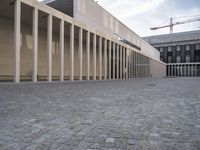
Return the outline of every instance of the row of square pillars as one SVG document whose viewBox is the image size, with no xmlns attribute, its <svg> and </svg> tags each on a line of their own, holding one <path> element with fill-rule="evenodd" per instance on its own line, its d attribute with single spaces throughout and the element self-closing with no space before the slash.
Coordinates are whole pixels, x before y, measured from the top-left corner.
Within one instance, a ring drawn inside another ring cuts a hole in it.
<svg viewBox="0 0 200 150">
<path fill-rule="evenodd" d="M 171 77 L 175 76 L 176 77 L 197 77 L 198 75 L 198 65 L 200 65 L 200 63 L 189 63 L 185 64 L 167 64 L 167 68 L 166 66 L 167 72 L 167 76 Z"/>
<path fill-rule="evenodd" d="M 148 77 L 152 76 L 150 74 L 150 58 L 147 57 L 134 51 L 133 51 L 129 53 L 129 78 L 137 78 Z"/>
<path fill-rule="evenodd" d="M 128 54 L 129 50 L 124 46 L 120 44 L 114 42 L 102 36 L 99 36 L 99 80 L 101 80 L 103 76 L 105 80 L 110 79 L 128 79 L 128 69 L 126 69 L 128 65 Z M 28 5 L 25 0 L 16 0 L 14 6 L 15 4 L 14 17 L 14 82 L 20 82 L 20 43 L 21 21 L 21 4 L 24 3 Z M 32 82 L 37 82 L 38 81 L 37 77 L 38 73 L 38 11 L 39 9 L 33 5 L 30 6 L 33 7 L 33 25 L 32 30 L 33 38 L 32 42 L 33 46 L 33 51 L 32 58 L 33 56 L 32 67 Z M 43 10 L 40 10 L 48 14 L 47 19 L 47 59 L 48 63 L 47 68 L 47 80 L 52 82 L 52 21 L 54 16 Z M 59 79 L 60 81 L 64 81 L 64 24 L 68 20 L 63 19 L 61 15 L 60 19 L 59 34 L 60 35 L 59 40 L 59 54 L 60 60 L 59 64 L 60 68 Z M 70 25 L 70 80 L 73 81 L 74 79 L 74 26 L 73 21 Z M 82 80 L 82 69 L 83 65 L 82 62 L 83 40 L 83 28 L 79 26 L 79 67 L 80 65 L 79 72 L 79 80 Z M 87 30 L 86 39 L 87 62 L 86 63 L 87 73 L 86 80 L 90 80 L 90 38 L 91 32 Z M 93 80 L 96 80 L 96 56 L 97 34 L 93 32 Z M 103 63 L 104 65 L 104 75 L 102 73 Z M 103 46 L 104 48 L 104 56 L 102 56 Z M 104 57 L 104 64 L 102 61 L 102 57 Z M 108 54 L 107 51 L 107 46 L 108 48 Z M 109 55 L 107 58 L 107 54 Z"/>
</svg>

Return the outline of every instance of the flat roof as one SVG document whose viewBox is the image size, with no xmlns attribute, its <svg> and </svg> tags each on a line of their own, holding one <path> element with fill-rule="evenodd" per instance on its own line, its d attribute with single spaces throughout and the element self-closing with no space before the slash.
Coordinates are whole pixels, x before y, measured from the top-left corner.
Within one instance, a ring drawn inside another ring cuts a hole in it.
<svg viewBox="0 0 200 150">
<path fill-rule="evenodd" d="M 144 37 L 143 38 L 145 41 L 151 44 L 156 44 L 167 43 L 171 43 L 185 41 L 195 41 L 200 40 L 200 30 L 195 30 L 193 31 L 183 32 L 168 34 L 159 35 Z"/>
</svg>

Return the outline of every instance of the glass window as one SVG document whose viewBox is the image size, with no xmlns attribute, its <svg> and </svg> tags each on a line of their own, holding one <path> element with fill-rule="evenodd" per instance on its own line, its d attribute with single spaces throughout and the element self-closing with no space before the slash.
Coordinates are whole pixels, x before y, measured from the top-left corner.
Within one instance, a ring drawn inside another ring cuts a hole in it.
<svg viewBox="0 0 200 150">
<path fill-rule="evenodd" d="M 172 52 L 172 47 L 168 47 L 168 52 Z"/>
<path fill-rule="evenodd" d="M 196 50 L 200 50 L 200 44 L 196 44 L 195 47 Z"/>
<path fill-rule="evenodd" d="M 161 47 L 160 50 L 161 54 L 163 51 L 163 47 Z"/>
<path fill-rule="evenodd" d="M 172 63 L 172 56 L 168 56 L 168 63 Z"/>
<path fill-rule="evenodd" d="M 186 63 L 190 63 L 190 55 L 186 55 Z"/>
<path fill-rule="evenodd" d="M 177 46 L 177 51 L 180 51 L 181 50 L 181 46 Z"/>
<path fill-rule="evenodd" d="M 182 57 L 178 56 L 176 58 L 176 63 L 180 63 L 181 62 L 181 58 Z"/>
<path fill-rule="evenodd" d="M 190 49 L 190 45 L 186 45 L 186 50 L 189 51 Z"/>
</svg>

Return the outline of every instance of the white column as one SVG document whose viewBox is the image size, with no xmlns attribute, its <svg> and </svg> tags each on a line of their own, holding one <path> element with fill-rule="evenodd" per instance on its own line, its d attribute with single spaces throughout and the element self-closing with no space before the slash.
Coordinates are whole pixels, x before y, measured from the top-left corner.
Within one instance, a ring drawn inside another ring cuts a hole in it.
<svg viewBox="0 0 200 150">
<path fill-rule="evenodd" d="M 79 28 L 79 79 L 81 82 L 82 78 L 82 60 L 83 46 L 83 32 L 82 28 Z"/>
<path fill-rule="evenodd" d="M 48 61 L 48 67 L 47 78 L 50 83 L 52 80 L 52 15 L 48 15 L 48 26 L 47 41 L 47 47 Z"/>
<path fill-rule="evenodd" d="M 102 80 L 102 38 L 100 35 L 99 40 L 99 80 Z"/>
<path fill-rule="evenodd" d="M 119 44 L 117 44 L 117 79 L 119 79 Z"/>
<path fill-rule="evenodd" d="M 93 41 L 93 80 L 96 80 L 96 35 L 94 32 Z"/>
<path fill-rule="evenodd" d="M 191 66 L 191 74 L 192 78 L 194 75 L 193 74 L 194 72 L 193 67 L 193 63 Z"/>
<path fill-rule="evenodd" d="M 20 39 L 21 35 L 20 36 L 21 28 L 21 2 L 18 0 L 16 0 L 15 3 L 15 7 L 14 14 L 15 12 L 14 17 L 15 17 L 14 20 L 14 82 L 18 83 L 19 81 L 20 83 L 20 51 L 21 37 Z"/>
<path fill-rule="evenodd" d="M 133 72 L 133 77 L 136 78 L 136 53 L 137 52 L 133 51 L 133 55 L 134 59 L 133 64 L 134 67 Z"/>
<path fill-rule="evenodd" d="M 113 41 L 113 79 L 115 79 L 115 43 Z"/>
<path fill-rule="evenodd" d="M 111 80 L 111 46 L 112 42 L 110 41 L 109 41 L 109 80 Z"/>
<path fill-rule="evenodd" d="M 189 63 L 187 69 L 188 67 L 188 77 L 190 77 L 190 65 Z"/>
<path fill-rule="evenodd" d="M 126 79 L 130 78 L 129 77 L 128 73 L 129 74 L 128 70 L 129 72 L 128 67 L 128 59 L 129 49 L 126 49 Z"/>
<path fill-rule="evenodd" d="M 32 80 L 33 82 L 37 82 L 38 66 L 38 10 L 39 9 L 35 8 L 33 10 L 33 28 L 32 33 L 33 31 L 32 35 L 33 33 L 33 52 L 32 57 L 33 55 L 32 64 L 33 69 L 32 76 Z"/>
<path fill-rule="evenodd" d="M 177 76 L 177 65 L 174 65 L 175 71 L 174 69 L 175 73 L 174 72 L 175 76 L 176 78 Z"/>
<path fill-rule="evenodd" d="M 126 48 L 124 46 L 123 51 L 123 79 L 125 79 L 125 52 Z"/>
<path fill-rule="evenodd" d="M 87 55 L 86 60 L 87 58 L 87 64 L 86 62 L 87 66 L 87 73 L 86 80 L 90 80 L 90 33 L 91 32 L 87 31 L 87 43 L 86 47 L 87 51 L 86 53 Z"/>
<path fill-rule="evenodd" d="M 70 80 L 73 81 L 74 79 L 74 26 L 72 23 L 70 26 Z"/>
<path fill-rule="evenodd" d="M 195 64 L 195 77 L 197 77 L 197 64 Z"/>
<path fill-rule="evenodd" d="M 175 65 L 171 65 L 171 75 L 174 76 L 174 70 L 173 72 L 174 66 Z"/>
<path fill-rule="evenodd" d="M 186 78 L 186 63 L 184 66 L 184 75 Z"/>
<path fill-rule="evenodd" d="M 135 66 L 135 78 L 139 77 L 138 76 L 137 73 L 138 75 L 138 65 L 137 52 L 135 52 L 135 63 L 136 61 Z"/>
<path fill-rule="evenodd" d="M 59 38 L 60 42 L 59 49 L 60 63 L 60 78 L 59 78 L 61 82 L 64 80 L 64 20 L 60 20 L 60 40 Z"/>
<path fill-rule="evenodd" d="M 107 80 L 107 40 L 105 37 L 104 44 L 104 80 Z"/>
<path fill-rule="evenodd" d="M 122 63 L 122 52 L 123 50 L 121 45 L 120 48 L 120 79 L 122 79 L 122 66 L 123 68 Z"/>
<path fill-rule="evenodd" d="M 177 75 L 179 78 L 180 74 L 180 67 L 181 66 L 177 65 Z"/>
</svg>

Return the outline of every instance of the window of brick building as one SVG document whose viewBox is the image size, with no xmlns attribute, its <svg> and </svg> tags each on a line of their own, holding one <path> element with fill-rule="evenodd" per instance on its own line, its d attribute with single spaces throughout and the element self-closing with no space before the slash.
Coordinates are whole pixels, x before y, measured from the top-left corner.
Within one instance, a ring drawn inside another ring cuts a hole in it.
<svg viewBox="0 0 200 150">
<path fill-rule="evenodd" d="M 168 56 L 168 63 L 172 63 L 172 56 Z"/>
<path fill-rule="evenodd" d="M 186 63 L 190 63 L 190 55 L 186 55 Z"/>
<path fill-rule="evenodd" d="M 168 47 L 168 52 L 172 52 L 172 47 Z"/>
<path fill-rule="evenodd" d="M 181 58 L 182 57 L 178 56 L 176 58 L 176 63 L 180 63 L 181 62 Z"/>
<path fill-rule="evenodd" d="M 176 49 L 178 51 L 182 50 L 181 49 L 181 46 L 177 46 Z"/>
<path fill-rule="evenodd" d="M 160 47 L 160 53 L 163 53 L 163 47 Z"/>
<path fill-rule="evenodd" d="M 189 51 L 190 49 L 190 45 L 186 45 L 186 51 Z"/>
<path fill-rule="evenodd" d="M 200 50 L 200 44 L 196 44 L 195 47 L 196 50 Z"/>
</svg>

